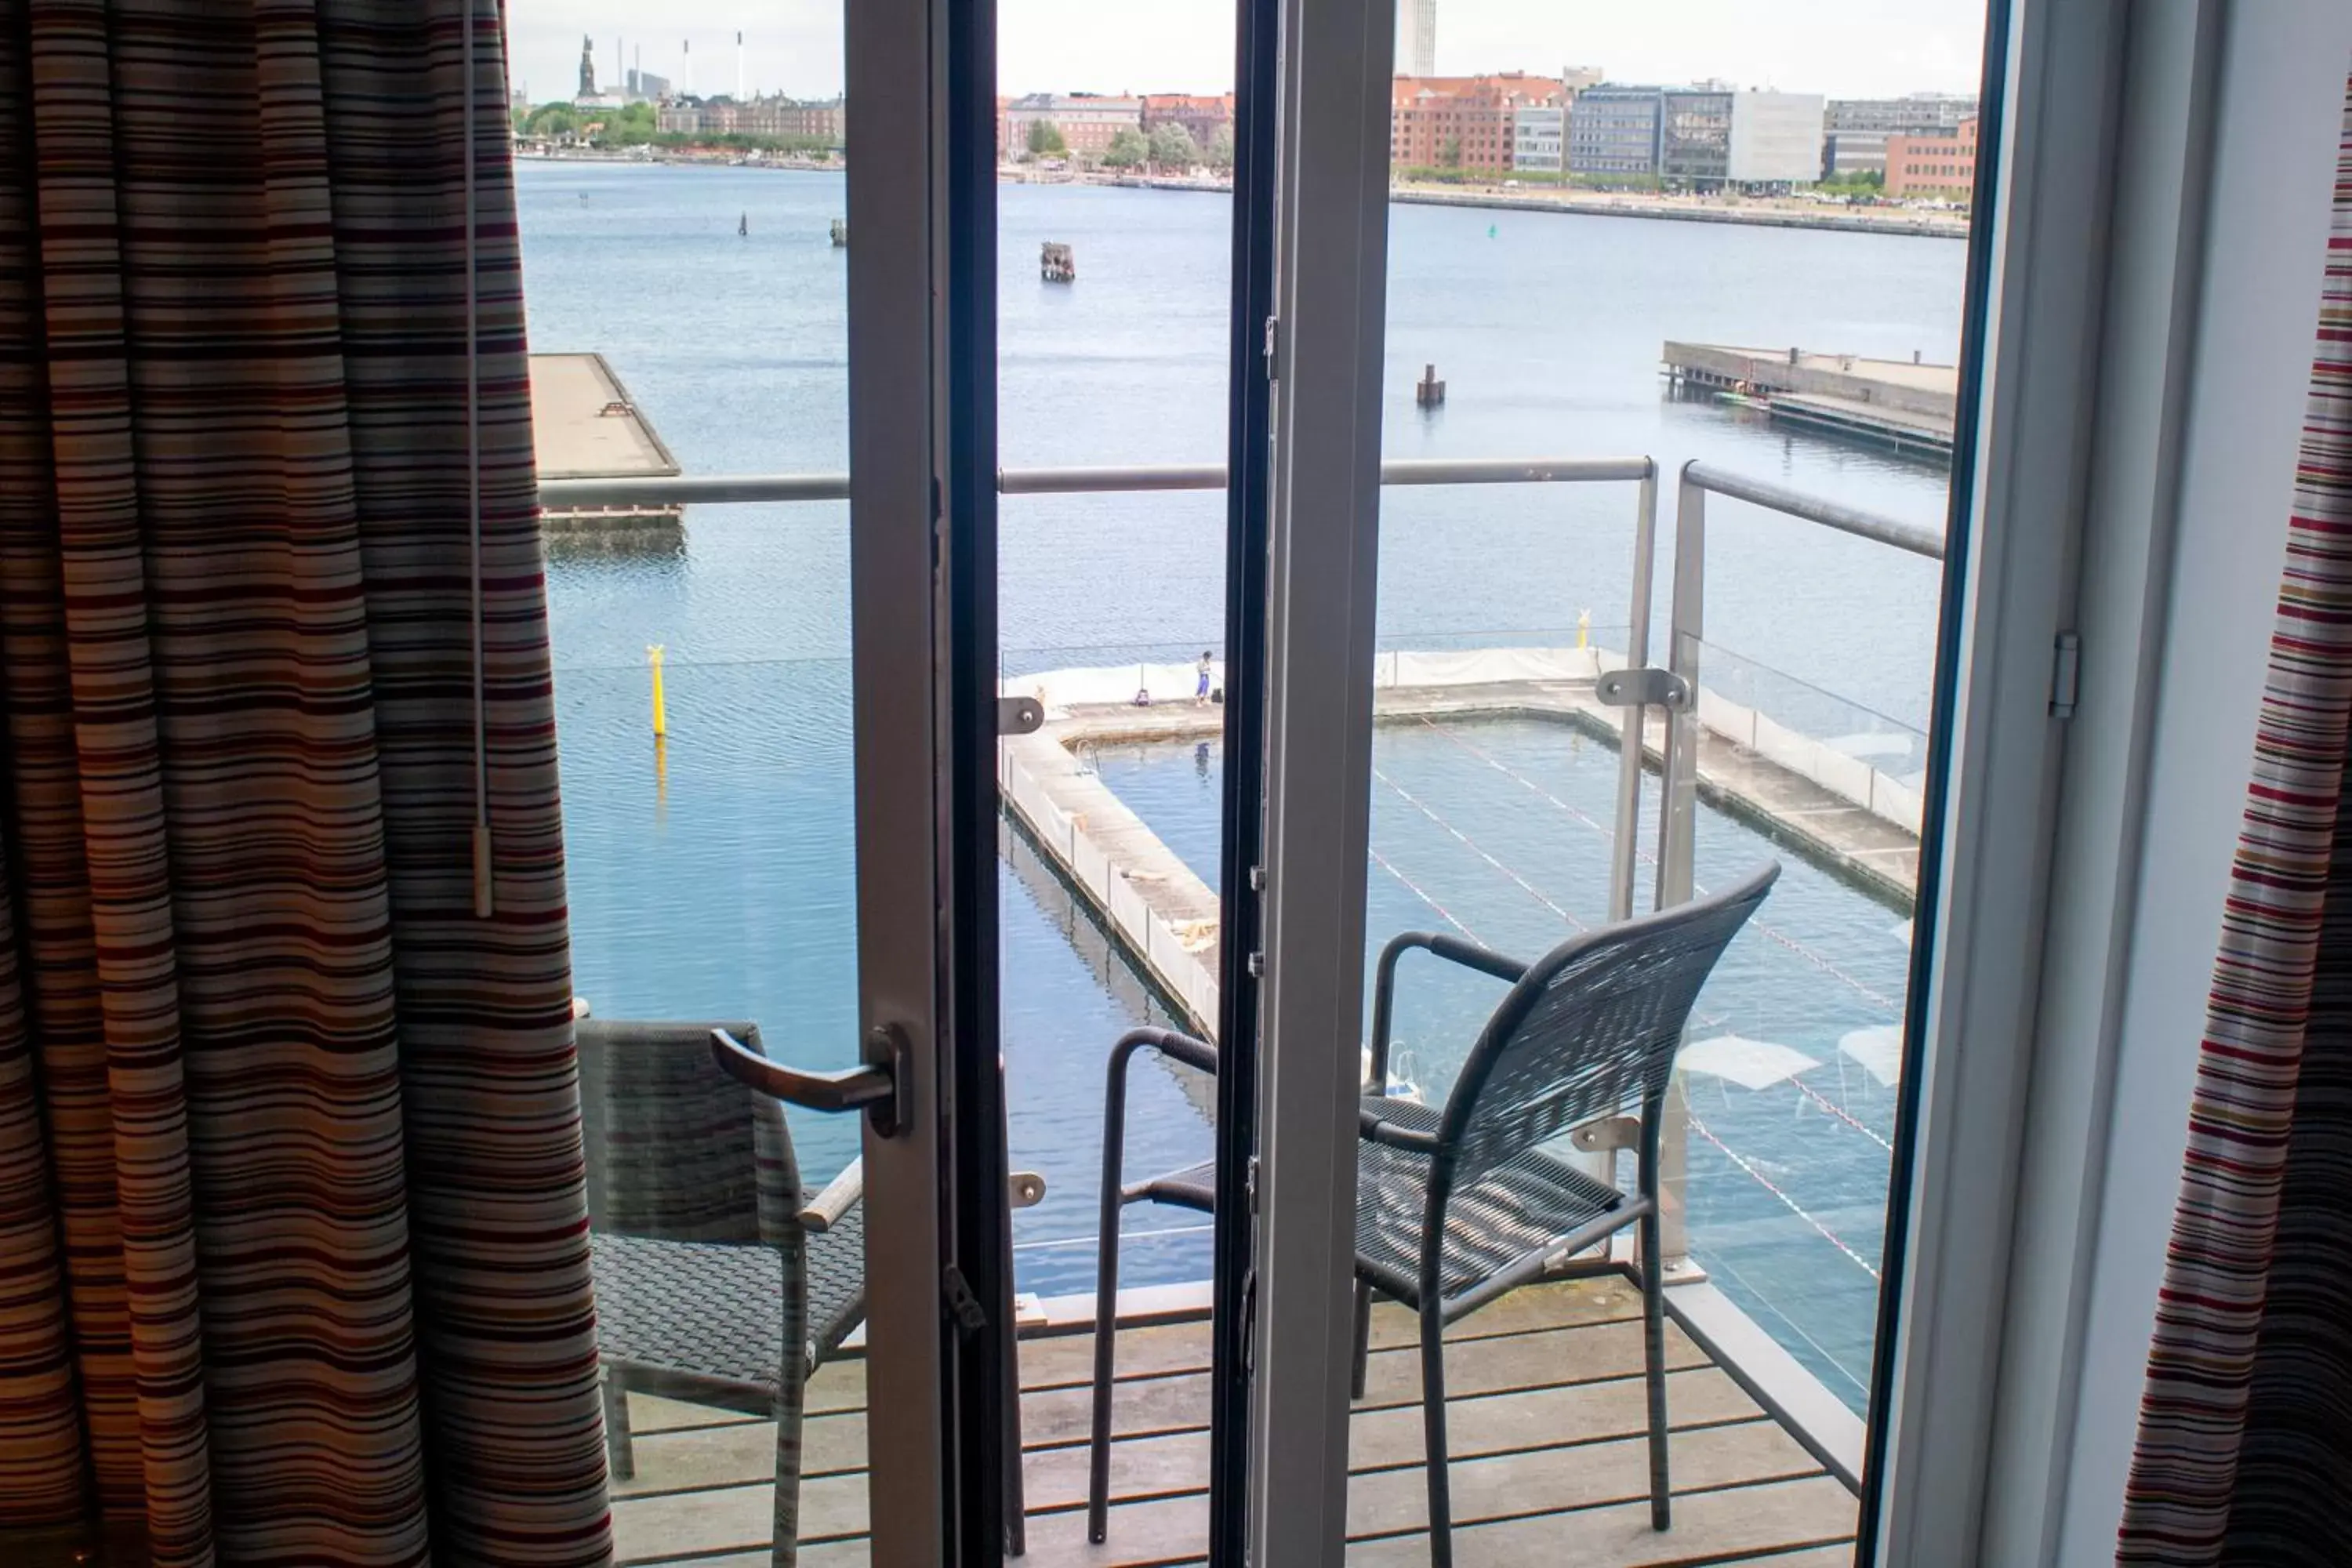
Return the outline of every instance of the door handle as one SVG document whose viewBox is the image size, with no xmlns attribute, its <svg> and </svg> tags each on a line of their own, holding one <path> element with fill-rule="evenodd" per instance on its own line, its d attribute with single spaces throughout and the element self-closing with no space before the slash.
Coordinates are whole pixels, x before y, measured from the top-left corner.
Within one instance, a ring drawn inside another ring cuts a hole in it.
<svg viewBox="0 0 2352 1568">
<path fill-rule="evenodd" d="M 903 1032 L 894 1025 L 880 1025 L 866 1033 L 863 1066 L 833 1071 L 813 1071 L 792 1067 L 752 1051 L 722 1027 L 710 1030 L 710 1052 L 715 1064 L 727 1075 L 749 1089 L 809 1110 L 835 1114 L 863 1108 L 875 1131 L 886 1138 L 897 1136 L 908 1125 L 904 1101 L 908 1050 Z"/>
</svg>

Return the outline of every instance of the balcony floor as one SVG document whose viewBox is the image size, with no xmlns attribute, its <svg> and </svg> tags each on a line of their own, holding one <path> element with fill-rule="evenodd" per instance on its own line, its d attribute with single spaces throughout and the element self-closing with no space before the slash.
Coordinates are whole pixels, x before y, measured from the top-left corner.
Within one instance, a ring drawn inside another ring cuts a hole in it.
<svg viewBox="0 0 2352 1568">
<path fill-rule="evenodd" d="M 1601 1278 L 1528 1288 L 1455 1326 L 1447 1338 L 1456 1556 L 1463 1568 L 1528 1568 L 1569 1562 L 1589 1568 L 1642 1568 L 1763 1562 L 1774 1568 L 1844 1568 L 1857 1512 L 1853 1496 L 1671 1322 L 1669 1385 L 1675 1523 L 1663 1534 L 1649 1529 L 1638 1295 L 1622 1279 Z M 1030 1520 L 1026 1568 L 1181 1564 L 1197 1560 L 1207 1532 L 1208 1325 L 1198 1319 L 1121 1330 L 1112 1467 L 1114 1505 L 1107 1544 L 1090 1547 L 1084 1533 L 1091 1334 L 1059 1332 L 1022 1342 L 1024 1461 Z M 623 1565 L 693 1562 L 700 1568 L 765 1568 L 773 1446 L 771 1425 L 673 1401 L 631 1396 L 637 1477 L 614 1486 L 618 1555 Z M 1377 1310 L 1368 1393 L 1353 1414 L 1349 1562 L 1375 1568 L 1427 1563 L 1414 1322 L 1400 1308 Z M 863 1363 L 852 1358 L 828 1365 L 812 1381 L 805 1433 L 802 1564 L 827 1568 L 866 1562 Z"/>
</svg>

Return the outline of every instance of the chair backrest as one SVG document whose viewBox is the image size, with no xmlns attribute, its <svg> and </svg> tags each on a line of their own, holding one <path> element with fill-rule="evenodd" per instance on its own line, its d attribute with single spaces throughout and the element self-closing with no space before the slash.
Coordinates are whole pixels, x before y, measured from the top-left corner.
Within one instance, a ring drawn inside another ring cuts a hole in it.
<svg viewBox="0 0 2352 1568">
<path fill-rule="evenodd" d="M 1452 1155 L 1457 1185 L 1595 1117 L 1662 1097 L 1695 1000 L 1726 947 L 1768 894 L 1780 870 L 1773 862 L 1730 889 L 1673 909 L 1573 937 L 1537 960 L 1502 1001 L 1474 1045 L 1446 1105 L 1438 1137 Z"/>
<path fill-rule="evenodd" d="M 591 1224 L 600 1232 L 689 1241 L 777 1244 L 795 1220 L 802 1194 L 794 1154 L 781 1109 L 773 1100 L 746 1089 L 719 1069 L 710 1055 L 711 1028 L 725 1027 L 754 1052 L 762 1050 L 756 1026 L 744 1022 L 588 1020 L 577 1024 Z"/>
</svg>

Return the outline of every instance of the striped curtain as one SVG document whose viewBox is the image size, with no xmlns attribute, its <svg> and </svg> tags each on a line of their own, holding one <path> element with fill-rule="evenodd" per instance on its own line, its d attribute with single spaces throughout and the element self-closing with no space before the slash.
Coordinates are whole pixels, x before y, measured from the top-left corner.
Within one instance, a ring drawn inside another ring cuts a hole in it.
<svg viewBox="0 0 2352 1568">
<path fill-rule="evenodd" d="M 79 1532 L 114 1562 L 167 1564 L 593 1564 L 610 1561 L 572 1037 L 551 696 L 497 0 L 26 0 L 0 12 L 0 1563 L 38 1563 Z M 478 574 L 469 478 L 467 184 L 471 160 L 478 212 Z M 477 805 L 488 814 L 493 916 L 477 913 Z"/>
<path fill-rule="evenodd" d="M 2352 1338 L 2344 1327 L 2352 1296 L 2352 796 L 2346 788 L 2352 736 L 2352 81 L 2348 81 L 2321 319 L 2255 763 L 2232 876 L 2192 1105 L 2186 1170 L 2168 1258 L 2117 1554 L 2118 1563 L 2286 1565 L 2352 1563 Z"/>
</svg>

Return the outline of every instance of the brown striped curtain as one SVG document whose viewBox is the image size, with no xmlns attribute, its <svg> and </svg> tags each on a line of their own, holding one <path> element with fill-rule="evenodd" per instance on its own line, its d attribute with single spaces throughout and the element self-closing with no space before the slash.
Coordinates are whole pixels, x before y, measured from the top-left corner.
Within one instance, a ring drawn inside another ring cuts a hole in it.
<svg viewBox="0 0 2352 1568">
<path fill-rule="evenodd" d="M 26 0 L 0 11 L 0 1563 L 38 1563 L 79 1532 L 114 1562 L 169 1564 L 598 1564 L 610 1559 L 583 1184 L 550 673 L 497 0 Z M 469 464 L 466 184 L 474 165 L 478 258 L 478 577 Z M 474 826 L 487 807 L 492 914 L 477 911 Z"/>
<path fill-rule="evenodd" d="M 2185 1175 L 2170 1241 L 2116 1561 L 2176 1568 L 2318 1568 L 2352 1562 L 2352 80 L 2348 80 L 2323 300 L 2282 587 L 2248 796 L 2193 1096 Z"/>
</svg>

